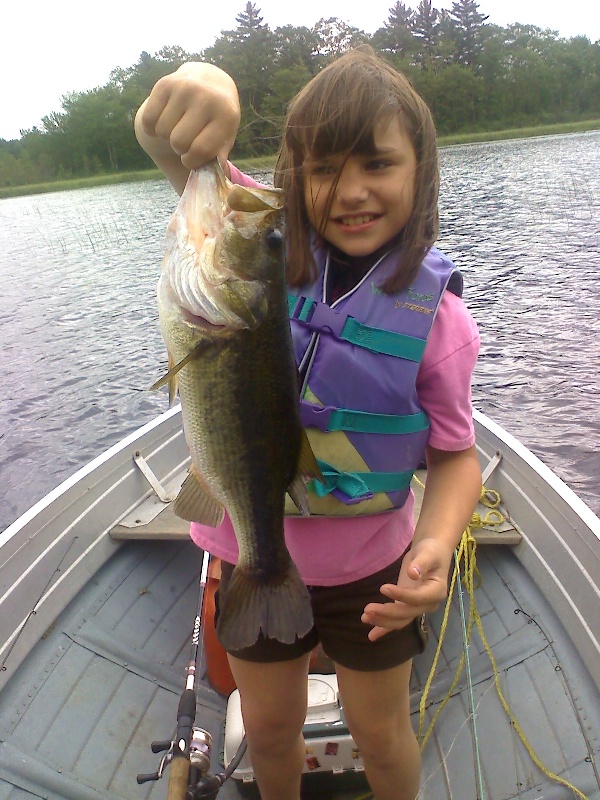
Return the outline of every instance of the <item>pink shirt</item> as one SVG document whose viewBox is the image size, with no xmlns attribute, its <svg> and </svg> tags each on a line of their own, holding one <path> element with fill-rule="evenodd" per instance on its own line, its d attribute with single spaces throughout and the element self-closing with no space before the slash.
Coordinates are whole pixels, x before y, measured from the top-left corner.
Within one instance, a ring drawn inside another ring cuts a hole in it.
<svg viewBox="0 0 600 800">
<path fill-rule="evenodd" d="M 414 531 L 413 509 L 414 498 L 412 492 L 404 506 L 391 512 L 361 517 L 288 517 L 284 523 L 286 542 L 291 555 L 307 585 L 338 585 L 361 579 L 385 567 L 401 555 L 411 542 Z M 479 335 L 475 322 L 461 299 L 447 290 L 443 297 L 426 345 L 417 380 L 417 389 L 420 401 L 430 420 L 430 445 L 439 450 L 458 451 L 469 448 L 475 441 L 471 404 L 471 377 L 479 349 Z M 192 540 L 200 547 L 230 563 L 237 563 L 238 547 L 228 515 L 217 529 L 192 522 L 190 532 Z M 255 187 L 256 182 L 230 165 L 232 182 Z"/>
</svg>

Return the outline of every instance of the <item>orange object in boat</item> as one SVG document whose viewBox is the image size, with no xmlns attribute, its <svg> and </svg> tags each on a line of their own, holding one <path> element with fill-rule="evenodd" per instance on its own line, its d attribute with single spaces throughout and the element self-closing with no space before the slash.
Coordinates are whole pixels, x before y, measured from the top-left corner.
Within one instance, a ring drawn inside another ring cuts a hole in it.
<svg viewBox="0 0 600 800">
<path fill-rule="evenodd" d="M 221 575 L 221 560 L 213 557 L 210 562 L 204 596 L 202 614 L 202 624 L 204 648 L 207 673 L 207 678 L 212 688 L 219 693 L 228 697 L 236 687 L 229 665 L 226 652 L 218 640 L 216 635 L 214 618 L 215 610 L 215 594 L 218 587 Z"/>
</svg>

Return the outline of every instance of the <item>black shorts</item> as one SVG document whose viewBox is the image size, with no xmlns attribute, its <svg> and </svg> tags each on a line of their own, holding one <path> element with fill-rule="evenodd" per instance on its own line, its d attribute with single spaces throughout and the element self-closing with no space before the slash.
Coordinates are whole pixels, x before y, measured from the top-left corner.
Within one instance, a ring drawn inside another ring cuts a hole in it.
<svg viewBox="0 0 600 800">
<path fill-rule="evenodd" d="M 378 671 L 398 666 L 424 650 L 427 640 L 428 629 L 425 615 L 416 619 L 403 629 L 391 631 L 374 642 L 367 638 L 371 626 L 362 622 L 361 617 L 366 605 L 371 602 L 383 603 L 392 601 L 380 593 L 380 587 L 386 583 L 397 583 L 402 557 L 386 568 L 358 581 L 338 586 L 309 586 L 315 626 L 305 635 L 292 644 L 286 644 L 264 637 L 262 632 L 254 645 L 240 650 L 230 651 L 232 655 L 243 660 L 262 663 L 292 660 L 312 651 L 319 642 L 327 656 L 344 667 L 360 671 Z M 224 595 L 234 567 L 230 563 L 222 562 L 222 574 L 216 599 L 215 626 L 219 615 L 219 593 Z"/>
</svg>

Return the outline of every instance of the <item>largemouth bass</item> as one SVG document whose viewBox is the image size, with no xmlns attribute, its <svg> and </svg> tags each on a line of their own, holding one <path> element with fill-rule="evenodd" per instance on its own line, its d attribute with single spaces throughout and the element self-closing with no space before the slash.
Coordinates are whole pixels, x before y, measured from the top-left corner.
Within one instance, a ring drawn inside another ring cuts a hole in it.
<svg viewBox="0 0 600 800">
<path fill-rule="evenodd" d="M 171 399 L 178 387 L 185 435 L 193 465 L 174 504 L 175 513 L 185 519 L 215 526 L 222 522 L 226 510 L 231 519 L 239 547 L 239 557 L 220 610 L 217 632 L 226 649 L 235 650 L 254 644 L 260 633 L 290 644 L 307 633 L 313 625 L 309 594 L 286 548 L 283 531 L 284 501 L 287 490 L 302 513 L 308 513 L 305 482 L 320 472 L 299 421 L 298 383 L 288 318 L 282 232 L 282 200 L 281 191 L 233 186 L 216 163 L 192 172 L 167 231 L 167 247 L 158 288 L 159 321 L 169 354 L 169 373 L 154 386 L 169 382 Z"/>
</svg>

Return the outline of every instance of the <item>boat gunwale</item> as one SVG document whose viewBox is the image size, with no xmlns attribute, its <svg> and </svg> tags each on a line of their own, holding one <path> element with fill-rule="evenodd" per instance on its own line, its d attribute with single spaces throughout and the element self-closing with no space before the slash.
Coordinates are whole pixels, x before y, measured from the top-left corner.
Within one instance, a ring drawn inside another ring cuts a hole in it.
<svg viewBox="0 0 600 800">
<path fill-rule="evenodd" d="M 600 584 L 596 576 L 600 576 L 600 519 L 555 473 L 524 445 L 482 413 L 474 411 L 476 427 L 486 431 L 488 436 L 478 436 L 478 449 L 484 459 L 490 459 L 496 451 L 502 453 L 502 461 L 486 485 L 498 491 L 512 522 L 522 537 L 521 542 L 512 549 L 563 624 L 596 686 L 600 689 L 600 629 L 597 612 L 600 601 Z"/>
<path fill-rule="evenodd" d="M 0 688 L 5 685 L 33 647 L 82 588 L 125 542 L 110 538 L 110 530 L 153 492 L 135 463 L 134 456 L 140 449 L 161 480 L 179 482 L 190 461 L 182 431 L 178 407 L 174 407 L 129 435 L 76 472 L 33 506 L 4 531 L 0 540 Z"/>
</svg>

